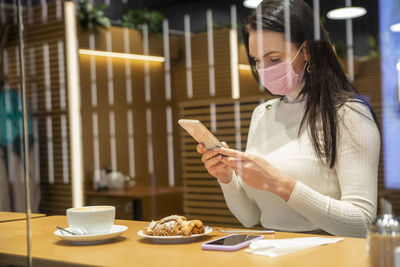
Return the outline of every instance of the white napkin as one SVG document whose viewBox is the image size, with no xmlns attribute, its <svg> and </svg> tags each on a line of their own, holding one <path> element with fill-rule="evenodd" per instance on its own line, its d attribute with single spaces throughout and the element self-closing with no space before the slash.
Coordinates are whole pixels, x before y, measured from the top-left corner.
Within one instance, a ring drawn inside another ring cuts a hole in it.
<svg viewBox="0 0 400 267">
<path fill-rule="evenodd" d="M 298 251 L 322 245 L 334 243 L 341 241 L 344 238 L 335 238 L 313 237 L 305 237 L 303 238 L 279 239 L 267 239 L 259 240 L 255 241 L 250 244 L 250 249 L 246 249 L 246 252 L 251 253 L 257 255 L 261 255 L 265 256 L 274 257 Z"/>
</svg>

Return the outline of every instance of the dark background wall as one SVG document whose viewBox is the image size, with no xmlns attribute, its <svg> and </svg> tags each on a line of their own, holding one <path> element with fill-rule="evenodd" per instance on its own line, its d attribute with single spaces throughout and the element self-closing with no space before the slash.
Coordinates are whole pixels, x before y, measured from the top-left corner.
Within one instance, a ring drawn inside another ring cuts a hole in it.
<svg viewBox="0 0 400 267">
<path fill-rule="evenodd" d="M 220 25 L 225 25 L 230 23 L 230 5 L 235 4 L 237 8 L 238 21 L 243 22 L 246 17 L 252 10 L 244 7 L 242 0 L 133 0 L 129 0 L 124 3 L 123 0 L 111 0 L 108 8 L 106 14 L 110 19 L 119 20 L 127 9 L 146 8 L 153 10 L 157 10 L 164 14 L 168 20 L 172 29 L 183 30 L 184 26 L 183 21 L 183 16 L 188 13 L 191 18 L 191 28 L 193 32 L 205 31 L 206 27 L 206 10 L 210 8 L 213 12 L 213 21 Z M 353 6 L 361 6 L 366 8 L 368 13 L 364 16 L 353 20 L 354 46 L 356 56 L 363 56 L 369 53 L 368 37 L 371 36 L 378 42 L 378 30 L 379 26 L 378 11 L 378 0 L 352 0 Z M 345 6 L 345 0 L 320 0 L 320 14 L 324 21 L 325 26 L 330 35 L 331 40 L 336 43 L 339 42 L 345 43 L 345 21 L 330 20 L 326 16 L 327 12 L 332 9 Z M 313 0 L 305 0 L 312 8 Z M 95 0 L 95 3 L 104 3 L 104 0 Z"/>
<path fill-rule="evenodd" d="M 243 0 L 109 0 L 109 5 L 106 11 L 106 16 L 116 22 L 121 19 L 123 14 L 129 9 L 146 8 L 150 10 L 157 10 L 164 14 L 169 21 L 171 29 L 183 30 L 184 26 L 183 21 L 183 16 L 188 13 L 191 18 L 191 29 L 193 33 L 206 30 L 206 10 L 210 8 L 213 12 L 213 21 L 218 25 L 222 26 L 230 24 L 230 6 L 235 4 L 237 8 L 238 23 L 242 23 L 251 10 L 243 6 Z M 353 32 L 355 57 L 359 57 L 368 55 L 370 48 L 368 39 L 372 37 L 378 42 L 379 17 L 378 19 L 379 9 L 378 0 L 353 0 L 351 5 L 365 7 L 368 13 L 364 16 L 353 20 Z M 337 43 L 345 44 L 346 37 L 345 28 L 345 21 L 330 20 L 326 16 L 327 12 L 332 9 L 345 6 L 345 0 L 320 0 L 320 14 L 326 29 L 329 32 L 332 42 Z M 97 4 L 104 4 L 106 0 L 91 0 Z M 12 6 L 14 2 L 13 0 L 5 0 L 4 3 Z M 41 0 L 32 0 L 32 4 L 36 5 L 40 4 Z M 313 5 L 313 0 L 304 0 L 312 7 Z M 26 6 L 27 0 L 22 0 Z M 50 0 L 49 3 L 55 0 Z"/>
</svg>

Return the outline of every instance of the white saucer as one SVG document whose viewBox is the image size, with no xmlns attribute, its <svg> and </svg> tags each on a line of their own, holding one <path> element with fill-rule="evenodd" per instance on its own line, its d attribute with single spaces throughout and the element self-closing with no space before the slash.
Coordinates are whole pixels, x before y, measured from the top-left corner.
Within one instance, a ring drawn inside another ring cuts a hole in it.
<svg viewBox="0 0 400 267">
<path fill-rule="evenodd" d="M 102 242 L 119 236 L 129 228 L 127 226 L 119 225 L 113 225 L 111 230 L 109 233 L 101 234 L 76 235 L 73 235 L 61 230 L 55 230 L 54 234 L 64 240 L 65 240 L 76 243 L 85 244 Z M 66 230 L 70 230 L 70 228 L 65 228 Z"/>
<path fill-rule="evenodd" d="M 140 230 L 137 234 L 142 237 L 150 239 L 152 242 L 156 243 L 171 244 L 186 243 L 195 241 L 197 239 L 202 236 L 207 235 L 213 231 L 212 227 L 205 226 L 205 232 L 201 234 L 195 234 L 188 236 L 152 236 L 144 234 L 142 230 Z"/>
</svg>

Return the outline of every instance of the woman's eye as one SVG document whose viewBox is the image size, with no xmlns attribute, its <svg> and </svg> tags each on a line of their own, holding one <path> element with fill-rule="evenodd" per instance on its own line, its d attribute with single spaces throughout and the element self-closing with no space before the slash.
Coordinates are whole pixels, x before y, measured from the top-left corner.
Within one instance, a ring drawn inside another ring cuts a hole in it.
<svg viewBox="0 0 400 267">
<path fill-rule="evenodd" d="M 271 58 L 270 61 L 273 62 L 278 62 L 281 60 L 278 58 Z"/>
</svg>

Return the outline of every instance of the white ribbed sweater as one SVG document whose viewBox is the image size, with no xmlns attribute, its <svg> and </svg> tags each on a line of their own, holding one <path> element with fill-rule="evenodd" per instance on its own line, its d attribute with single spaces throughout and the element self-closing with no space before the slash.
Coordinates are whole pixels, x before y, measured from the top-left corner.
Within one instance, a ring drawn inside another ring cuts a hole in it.
<svg viewBox="0 0 400 267">
<path fill-rule="evenodd" d="M 246 227 L 252 227 L 261 221 L 262 227 L 294 232 L 309 231 L 321 229 L 334 235 L 357 237 L 365 237 L 368 225 L 376 217 L 377 191 L 377 178 L 380 144 L 379 132 L 367 107 L 359 103 L 349 102 L 339 109 L 339 126 L 337 159 L 334 168 L 331 169 L 320 161 L 314 151 L 306 128 L 298 137 L 298 130 L 304 111 L 305 101 L 291 103 L 286 99 L 275 99 L 259 105 L 253 112 L 249 132 L 246 152 L 256 154 L 262 157 L 279 170 L 297 180 L 295 188 L 287 202 L 270 192 L 253 188 L 243 182 L 237 175 L 233 175 L 232 181 L 228 184 L 220 183 L 226 201 L 229 208 L 239 221 Z"/>
</svg>

